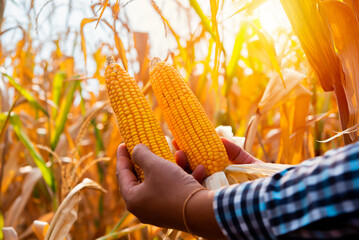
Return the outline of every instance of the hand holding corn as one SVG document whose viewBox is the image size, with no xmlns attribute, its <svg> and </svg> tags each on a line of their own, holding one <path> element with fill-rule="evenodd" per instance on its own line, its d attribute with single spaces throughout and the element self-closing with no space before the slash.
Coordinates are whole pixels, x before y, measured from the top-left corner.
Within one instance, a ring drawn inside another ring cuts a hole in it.
<svg viewBox="0 0 359 240">
<path fill-rule="evenodd" d="M 138 145 L 134 148 L 132 156 L 135 163 L 143 170 L 146 181 L 142 183 L 138 183 L 132 167 L 128 153 L 124 145 L 120 145 L 117 155 L 117 164 L 118 180 L 121 193 L 125 201 L 128 210 L 145 223 L 186 231 L 181 212 L 183 208 L 184 201 L 192 191 L 202 187 L 196 180 L 203 180 L 205 171 L 202 165 L 196 167 L 192 176 L 175 164 L 165 160 L 152 153 L 145 145 Z M 187 218 L 187 223 L 193 233 L 208 238 L 213 238 L 218 239 L 223 237 L 215 220 L 212 205 L 214 191 L 205 190 L 199 192 L 192 197 L 188 203 L 186 210 Z M 230 141 L 222 139 L 225 148 L 230 160 L 234 163 L 256 163 L 261 161 L 255 158 Z M 187 159 L 185 154 L 180 150 L 176 152 L 176 160 L 179 165 L 187 165 Z"/>
<path fill-rule="evenodd" d="M 228 157 L 232 164 L 245 164 L 262 163 L 264 162 L 254 157 L 248 153 L 243 149 L 234 143 L 224 138 L 220 138 L 226 150 Z M 174 139 L 173 142 L 174 145 L 177 150 L 175 156 L 176 161 L 179 166 L 183 168 L 186 172 L 191 172 L 191 171 L 188 165 L 188 159 L 184 152 L 178 147 L 177 143 Z M 196 179 L 200 182 L 206 177 L 206 173 L 204 168 L 202 168 L 202 165 L 198 165 L 200 166 L 196 168 L 195 174 L 193 174 Z"/>
<path fill-rule="evenodd" d="M 145 181 L 141 183 L 138 182 L 136 176 L 134 175 L 130 157 L 125 146 L 121 144 L 118 149 L 117 156 L 117 168 L 118 178 L 121 194 L 126 204 L 127 209 L 137 217 L 141 222 L 151 224 L 162 227 L 186 231 L 182 216 L 182 211 L 185 200 L 191 192 L 202 187 L 194 177 L 184 171 L 177 165 L 158 156 L 153 153 L 145 145 L 141 144 L 135 147 L 132 154 L 132 158 L 135 164 L 143 170 Z M 213 238 L 218 239 L 223 237 L 215 219 L 212 206 L 214 193 L 213 191 L 203 190 L 194 195 L 188 203 L 186 209 L 187 223 L 194 234 L 198 234 L 207 238 Z"/>
</svg>

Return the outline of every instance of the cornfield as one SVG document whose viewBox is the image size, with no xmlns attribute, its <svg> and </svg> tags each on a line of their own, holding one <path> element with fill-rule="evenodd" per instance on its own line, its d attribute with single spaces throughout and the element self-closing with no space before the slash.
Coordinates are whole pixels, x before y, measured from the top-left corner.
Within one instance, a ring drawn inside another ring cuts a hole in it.
<svg viewBox="0 0 359 240">
<path fill-rule="evenodd" d="M 256 157 L 270 163 L 295 164 L 322 154 L 327 151 L 359 140 L 359 2 L 354 0 L 211 0 L 167 1 L 153 0 L 31 1 L 18 1 L 0 0 L 0 154 L 1 158 L 0 185 L 0 239 L 158 239 L 163 238 L 178 239 L 180 235 L 174 231 L 140 223 L 133 215 L 127 212 L 116 183 L 116 152 L 118 145 L 122 142 L 114 113 L 110 106 L 105 84 L 106 56 L 114 56 L 115 60 L 134 77 L 149 103 L 169 143 L 173 137 L 163 117 L 149 80 L 149 64 L 152 57 L 159 56 L 179 71 L 202 105 L 214 126 L 229 126 L 234 136 L 245 137 L 244 148 Z M 269 26 L 267 20 L 277 16 L 285 17 Z M 181 238 L 193 239 L 189 234 L 182 234 Z"/>
</svg>

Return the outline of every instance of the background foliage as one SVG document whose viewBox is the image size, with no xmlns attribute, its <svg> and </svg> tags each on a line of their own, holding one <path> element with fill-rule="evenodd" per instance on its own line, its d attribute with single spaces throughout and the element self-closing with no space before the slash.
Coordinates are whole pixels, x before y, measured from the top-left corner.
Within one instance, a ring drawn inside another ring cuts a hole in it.
<svg viewBox="0 0 359 240">
<path fill-rule="evenodd" d="M 330 138 L 349 127 L 346 143 L 356 141 L 358 83 L 355 69 L 359 44 L 353 40 L 359 32 L 358 18 L 359 6 L 353 1 L 292 1 L 292 5 L 283 5 L 293 27 L 275 26 L 270 33 L 263 27 L 258 9 L 265 4 L 282 8 L 277 0 L 230 1 L 200 0 L 180 1 L 176 0 L 156 2 L 152 0 L 104 1 L 10 1 L 1 0 L 0 23 L 0 85 L 1 103 L 0 108 L 1 204 L 0 226 L 12 227 L 20 238 L 44 238 L 47 230 L 56 236 L 56 227 L 45 224 L 54 218 L 61 229 L 68 223 L 75 222 L 66 239 L 106 239 L 122 236 L 132 238 L 162 238 L 167 231 L 154 227 L 141 224 L 126 211 L 117 186 L 115 174 L 115 156 L 117 147 L 121 141 L 116 120 L 109 105 L 103 78 L 107 55 L 113 55 L 136 79 L 149 101 L 167 136 L 171 138 L 148 81 L 148 66 L 150 57 L 159 56 L 172 64 L 180 71 L 202 104 L 214 125 L 230 125 L 235 136 L 246 136 L 245 149 L 266 162 L 295 164 L 345 144 L 341 137 Z M 64 219 L 54 214 L 60 206 L 61 210 L 74 211 L 74 218 Z M 313 15 L 323 22 L 324 34 L 313 26 Z M 341 21 L 340 14 L 348 14 L 352 17 L 349 32 L 347 22 Z M 335 59 L 332 67 L 325 63 L 329 53 Z M 333 81 L 326 85 L 324 73 L 330 73 Z M 81 188 L 92 188 L 103 191 L 86 190 L 79 194 Z M 333 31 L 339 26 L 344 31 L 340 33 Z M 179 237 L 173 232 L 168 232 L 171 238 Z M 340 12 L 339 17 L 333 16 L 333 10 Z M 303 6 L 303 2 L 312 2 L 313 5 Z M 340 105 L 340 119 L 336 102 Z M 141 15 L 149 11 L 151 15 Z"/>
</svg>

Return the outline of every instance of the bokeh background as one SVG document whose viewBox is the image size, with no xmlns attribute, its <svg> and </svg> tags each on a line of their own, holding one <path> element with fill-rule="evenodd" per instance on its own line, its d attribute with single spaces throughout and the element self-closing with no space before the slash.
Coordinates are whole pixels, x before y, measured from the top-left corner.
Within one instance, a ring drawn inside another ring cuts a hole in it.
<svg viewBox="0 0 359 240">
<path fill-rule="evenodd" d="M 4 233 L 23 239 L 43 239 L 48 231 L 62 239 L 110 239 L 115 238 L 136 239 L 159 239 L 167 235 L 172 239 L 180 238 L 178 233 L 139 223 L 137 219 L 127 212 L 118 190 L 115 174 L 115 159 L 117 146 L 122 142 L 115 117 L 109 105 L 104 78 L 107 56 L 112 56 L 135 78 L 151 105 L 168 139 L 172 139 L 149 83 L 148 64 L 152 57 L 160 57 L 178 69 L 202 104 L 214 126 L 230 126 L 234 135 L 246 138 L 244 149 L 266 162 L 294 164 L 322 154 L 328 150 L 357 141 L 358 117 L 357 109 L 359 86 L 355 67 L 358 61 L 359 5 L 354 1 L 319 1 L 300 0 L 285 4 L 278 0 L 191 0 L 187 1 L 171 0 L 101 0 L 58 0 L 1 0 L 0 23 L 0 137 L 1 175 L 0 227 L 6 227 Z M 190 240 L 191 235 L 180 235 Z"/>
</svg>

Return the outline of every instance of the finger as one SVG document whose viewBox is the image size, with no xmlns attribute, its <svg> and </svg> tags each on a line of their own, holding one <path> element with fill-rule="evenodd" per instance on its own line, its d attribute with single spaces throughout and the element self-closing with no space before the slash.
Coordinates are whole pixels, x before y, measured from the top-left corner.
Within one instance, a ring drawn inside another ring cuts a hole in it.
<svg viewBox="0 0 359 240">
<path fill-rule="evenodd" d="M 202 165 L 198 165 L 193 172 L 192 175 L 198 182 L 202 182 L 206 176 L 206 171 L 204 166 Z"/>
<path fill-rule="evenodd" d="M 182 169 L 186 169 L 187 167 L 188 160 L 187 159 L 186 155 L 183 151 L 179 150 L 177 152 L 176 150 L 175 157 L 176 162 Z"/>
<path fill-rule="evenodd" d="M 144 144 L 138 144 L 133 148 L 132 158 L 137 165 L 144 171 L 144 175 L 151 167 L 153 167 L 155 163 L 160 157 L 159 157 L 152 152 L 149 148 L 149 147 Z"/>
<path fill-rule="evenodd" d="M 132 170 L 132 166 L 129 154 L 125 145 L 121 144 L 118 148 L 117 153 L 117 159 L 116 170 L 117 178 L 121 193 L 124 195 L 134 186 L 138 184 L 138 181 Z"/>
<path fill-rule="evenodd" d="M 180 148 L 179 148 L 177 143 L 175 139 L 174 140 L 173 138 L 172 143 L 176 149 L 176 150 L 180 150 Z"/>
<path fill-rule="evenodd" d="M 231 161 L 236 164 L 246 164 L 255 163 L 261 160 L 259 160 L 255 158 L 244 150 L 239 146 L 232 142 L 224 138 L 221 138 L 222 141 L 225 147 L 230 161 Z"/>
</svg>

